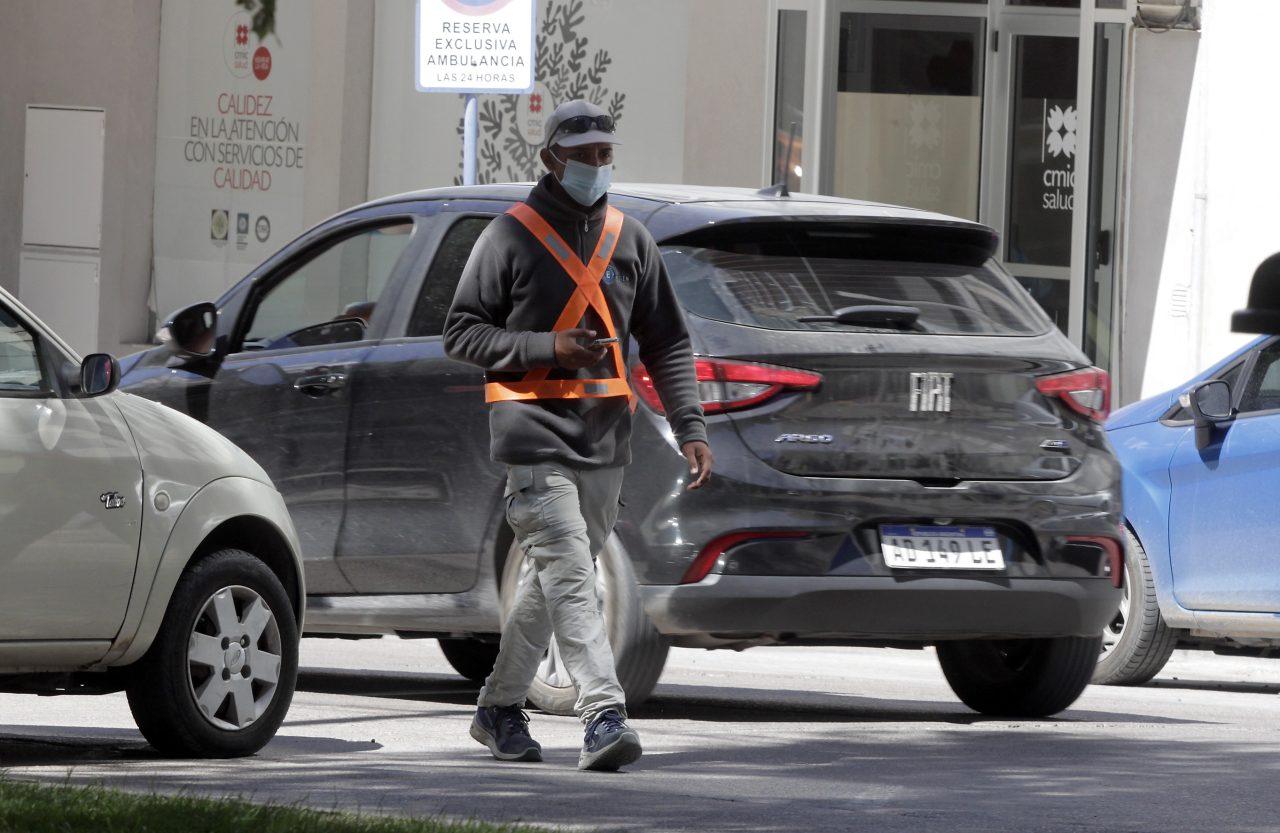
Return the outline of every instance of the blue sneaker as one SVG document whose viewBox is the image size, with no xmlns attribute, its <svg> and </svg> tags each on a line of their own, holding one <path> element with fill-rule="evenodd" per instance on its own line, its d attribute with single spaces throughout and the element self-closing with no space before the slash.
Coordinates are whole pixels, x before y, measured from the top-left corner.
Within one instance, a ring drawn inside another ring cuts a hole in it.
<svg viewBox="0 0 1280 833">
<path fill-rule="evenodd" d="M 639 759 L 643 753 L 637 732 L 629 727 L 617 710 L 608 709 L 595 717 L 587 727 L 578 766 L 580 770 L 614 771 Z"/>
<path fill-rule="evenodd" d="M 488 748 L 497 760 L 538 762 L 542 760 L 541 746 L 528 733 L 529 717 L 518 705 L 503 707 L 479 707 L 470 727 L 470 736 Z"/>
</svg>

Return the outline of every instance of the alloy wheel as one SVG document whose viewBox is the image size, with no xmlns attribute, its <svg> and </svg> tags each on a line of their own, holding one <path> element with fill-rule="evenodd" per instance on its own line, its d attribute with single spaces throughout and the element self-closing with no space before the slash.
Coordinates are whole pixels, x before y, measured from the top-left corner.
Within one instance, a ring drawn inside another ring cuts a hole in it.
<svg viewBox="0 0 1280 833">
<path fill-rule="evenodd" d="M 276 693 L 282 666 L 282 638 L 275 615 L 261 595 L 247 587 L 236 585 L 222 588 L 211 595 L 196 618 L 188 646 L 188 683 L 200 714 L 215 727 L 230 730 L 242 729 L 252 724 L 266 712 Z"/>
</svg>

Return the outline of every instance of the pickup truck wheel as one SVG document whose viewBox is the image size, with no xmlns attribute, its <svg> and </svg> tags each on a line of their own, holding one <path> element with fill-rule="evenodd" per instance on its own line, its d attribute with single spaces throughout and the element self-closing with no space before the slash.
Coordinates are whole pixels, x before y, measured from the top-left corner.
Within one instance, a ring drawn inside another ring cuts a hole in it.
<svg viewBox="0 0 1280 833">
<path fill-rule="evenodd" d="M 298 662 L 298 632 L 293 608 L 279 579 L 261 561 L 241 549 L 223 549 L 189 567 L 175 587 L 158 634 L 145 656 L 132 669 L 126 690 L 130 708 L 141 733 L 161 754 L 183 757 L 237 757 L 254 753 L 273 738 L 289 707 L 295 687 Z"/>
<path fill-rule="evenodd" d="M 937 656 L 945 677 L 956 695 L 969 707 L 982 714 L 1013 717 L 1043 717 L 1055 714 L 1070 706 L 1079 696 L 1090 681 L 1102 640 L 1099 636 L 1032 639 L 946 641 L 937 644 Z"/>
<path fill-rule="evenodd" d="M 598 580 L 597 585 L 619 682 L 625 692 L 628 708 L 634 708 L 650 696 L 661 674 L 669 648 L 669 641 L 658 633 L 644 612 L 630 561 L 616 535 L 610 535 L 597 559 Z M 528 694 L 529 702 L 544 712 L 560 715 L 573 715 L 578 693 L 561 657 L 555 638 L 540 664 Z M 519 586 L 532 575 L 532 566 L 519 544 L 512 542 L 501 581 L 503 618 L 505 622 Z"/>
<path fill-rule="evenodd" d="M 1178 631 L 1165 624 L 1159 609 L 1153 576 L 1145 549 L 1130 529 L 1125 526 L 1127 544 L 1123 584 L 1123 595 L 1117 615 L 1104 631 L 1102 652 L 1098 658 L 1092 679 L 1094 683 L 1112 685 L 1138 685 L 1148 682 L 1161 671 L 1177 645 Z"/>
</svg>

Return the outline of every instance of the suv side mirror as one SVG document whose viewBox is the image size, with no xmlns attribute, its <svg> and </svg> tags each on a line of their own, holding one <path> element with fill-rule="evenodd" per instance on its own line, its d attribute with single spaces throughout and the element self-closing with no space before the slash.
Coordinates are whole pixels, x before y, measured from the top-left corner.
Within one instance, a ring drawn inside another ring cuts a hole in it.
<svg viewBox="0 0 1280 833">
<path fill-rule="evenodd" d="M 1232 396 L 1229 384 L 1221 380 L 1214 380 L 1198 384 L 1179 397 L 1180 403 L 1192 413 L 1196 430 L 1196 445 L 1198 450 L 1203 450 L 1211 444 L 1213 427 L 1217 424 L 1228 421 L 1232 418 L 1231 400 Z"/>
<path fill-rule="evenodd" d="M 1248 297 L 1248 306 L 1244 309 L 1236 311 L 1232 317 L 1232 330 L 1238 332 L 1269 334 L 1280 334 L 1280 252 L 1269 257 L 1260 264 L 1254 273 Z"/>
<path fill-rule="evenodd" d="M 157 338 L 176 356 L 182 359 L 206 358 L 212 355 L 214 351 L 218 310 L 214 304 L 204 301 L 182 309 L 172 314 L 157 334 Z"/>
<path fill-rule="evenodd" d="M 121 373 L 118 361 L 110 355 L 105 353 L 94 353 L 85 357 L 81 364 L 80 371 L 80 386 L 82 397 L 93 397 L 103 395 L 114 391 L 118 386 Z"/>
</svg>

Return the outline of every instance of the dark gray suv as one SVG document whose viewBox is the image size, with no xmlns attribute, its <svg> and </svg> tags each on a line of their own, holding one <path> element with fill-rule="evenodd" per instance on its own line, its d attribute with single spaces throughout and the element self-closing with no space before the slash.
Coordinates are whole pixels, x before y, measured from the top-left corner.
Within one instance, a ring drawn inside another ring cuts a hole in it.
<svg viewBox="0 0 1280 833">
<path fill-rule="evenodd" d="M 945 677 L 966 705 L 990 715 L 1048 715 L 1070 706 L 1090 680 L 1102 631 L 1118 605 L 1121 570 L 1119 467 L 1100 427 L 1109 406 L 1109 379 L 1062 335 L 1018 283 L 995 263 L 996 236 L 988 227 L 920 211 L 807 195 L 779 196 L 724 188 L 618 186 L 610 202 L 651 229 L 688 316 L 717 469 L 707 488 L 686 492 L 687 473 L 644 369 L 628 350 L 632 381 L 639 403 L 619 523 L 600 560 L 605 609 L 621 678 L 633 706 L 653 691 L 670 645 L 713 648 L 772 644 L 935 645 Z M 528 572 L 501 513 L 502 468 L 490 461 L 481 372 L 446 358 L 440 333 L 458 278 L 480 230 L 528 189 L 514 185 L 428 190 L 374 201 L 327 220 L 285 247 L 218 300 L 181 310 L 167 325 L 167 344 L 127 359 L 122 387 L 191 414 L 218 429 L 257 459 L 286 498 L 302 543 L 308 576 L 308 634 L 434 636 L 457 671 L 477 681 L 491 668 L 504 607 Z M 548 711 L 570 713 L 574 691 L 552 647 L 530 699 Z"/>
</svg>

